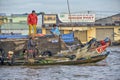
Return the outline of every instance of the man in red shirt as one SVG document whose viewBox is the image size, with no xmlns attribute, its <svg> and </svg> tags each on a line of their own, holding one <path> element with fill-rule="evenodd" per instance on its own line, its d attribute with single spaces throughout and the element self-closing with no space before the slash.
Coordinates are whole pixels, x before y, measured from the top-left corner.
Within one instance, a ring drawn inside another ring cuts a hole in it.
<svg viewBox="0 0 120 80">
<path fill-rule="evenodd" d="M 36 33 L 36 27 L 38 20 L 38 18 L 35 12 L 35 10 L 33 10 L 31 14 L 29 14 L 27 18 L 27 22 L 29 26 L 29 35 L 33 34 L 32 33 L 32 27 L 34 30 L 34 36 Z"/>
<path fill-rule="evenodd" d="M 106 50 L 107 47 L 110 46 L 111 42 L 110 38 L 106 43 L 104 40 L 101 40 L 100 42 L 101 44 L 102 45 L 97 48 L 96 49 L 97 52 L 100 53 L 101 53 Z"/>
</svg>

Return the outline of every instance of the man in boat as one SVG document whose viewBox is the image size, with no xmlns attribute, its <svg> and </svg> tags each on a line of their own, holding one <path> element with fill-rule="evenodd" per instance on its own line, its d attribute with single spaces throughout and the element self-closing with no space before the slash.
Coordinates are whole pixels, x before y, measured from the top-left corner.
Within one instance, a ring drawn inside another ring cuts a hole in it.
<svg viewBox="0 0 120 80">
<path fill-rule="evenodd" d="M 49 31 L 55 36 L 59 36 L 60 34 L 60 32 L 58 26 L 55 24 L 53 24 L 53 26 L 51 30 Z"/>
<path fill-rule="evenodd" d="M 28 50 L 28 57 L 31 58 L 35 58 L 36 57 L 35 50 L 34 52 L 36 45 L 35 39 L 34 35 L 31 35 L 28 41 L 28 46 L 27 44 Z"/>
<path fill-rule="evenodd" d="M 38 20 L 38 18 L 34 9 L 31 14 L 29 14 L 27 18 L 27 22 L 29 27 L 29 35 L 33 34 L 32 33 L 32 27 L 34 31 L 34 36 L 36 33 L 36 27 Z"/>
<path fill-rule="evenodd" d="M 97 52 L 100 53 L 101 53 L 106 50 L 107 47 L 111 45 L 111 41 L 107 36 L 105 39 L 100 41 L 100 43 L 101 45 L 97 48 L 96 49 Z"/>
<path fill-rule="evenodd" d="M 8 57 L 7 57 L 9 61 L 10 59 L 10 63 L 8 60 L 8 64 L 10 65 L 14 64 L 15 59 L 14 61 L 15 56 L 13 51 L 8 51 Z"/>
</svg>

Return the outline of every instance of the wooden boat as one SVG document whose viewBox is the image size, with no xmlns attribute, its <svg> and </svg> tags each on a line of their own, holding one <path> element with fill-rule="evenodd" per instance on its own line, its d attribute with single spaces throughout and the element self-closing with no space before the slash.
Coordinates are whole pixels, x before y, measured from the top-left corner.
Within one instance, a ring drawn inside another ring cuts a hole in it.
<svg viewBox="0 0 120 80">
<path fill-rule="evenodd" d="M 41 56 L 43 57 L 39 57 L 32 59 L 26 59 L 22 56 L 21 58 L 20 54 L 25 48 L 26 50 L 27 45 L 27 43 L 26 45 L 28 39 L 7 39 L 2 41 L 1 39 L 0 43 L 0 47 L 1 51 L 0 51 L 1 53 L 4 52 L 5 56 L 4 60 L 5 64 L 20 65 L 60 65 L 58 64 L 63 65 L 68 65 L 81 64 L 92 63 L 100 61 L 104 59 L 108 56 L 110 52 L 108 51 L 104 51 L 100 54 L 97 53 L 98 55 L 87 57 L 82 57 L 75 59 L 71 59 L 71 56 L 62 56 L 64 57 L 58 56 L 53 56 L 55 55 L 61 50 L 67 50 L 68 48 L 64 42 L 65 41 L 60 40 L 60 38 L 58 37 L 52 37 L 48 36 L 50 37 L 41 37 L 36 39 L 36 41 L 38 45 L 37 47 L 39 55 L 41 55 L 40 51 L 41 53 L 42 51 L 42 53 L 46 51 L 46 50 L 50 52 L 51 54 L 52 52 L 52 56 L 47 57 Z M 15 55 L 15 58 L 13 57 L 9 59 L 8 58 L 7 54 L 9 51 L 13 51 Z M 50 45 L 48 46 L 45 45 Z M 85 52 L 84 54 L 86 54 Z"/>
<path fill-rule="evenodd" d="M 49 58 L 51 57 L 46 58 L 48 57 L 43 57 L 45 58 L 42 57 L 34 59 L 30 59 L 35 61 L 32 62 L 27 61 L 26 63 L 25 59 L 20 59 L 14 60 L 16 61 L 12 64 L 10 63 L 11 61 L 10 60 L 6 60 L 5 63 L 5 65 L 16 65 L 14 66 L 19 65 L 19 66 L 28 65 L 32 66 L 47 65 L 74 65 L 81 64 L 94 63 L 104 60 L 109 54 L 111 52 L 107 51 L 104 51 L 104 52 L 95 56 L 90 56 L 92 57 L 86 58 L 84 57 L 76 60 L 72 59 L 72 60 L 69 58 L 64 59 L 66 58 L 64 58 L 58 57 L 62 59 L 61 60 L 57 58 L 53 57 Z"/>
</svg>

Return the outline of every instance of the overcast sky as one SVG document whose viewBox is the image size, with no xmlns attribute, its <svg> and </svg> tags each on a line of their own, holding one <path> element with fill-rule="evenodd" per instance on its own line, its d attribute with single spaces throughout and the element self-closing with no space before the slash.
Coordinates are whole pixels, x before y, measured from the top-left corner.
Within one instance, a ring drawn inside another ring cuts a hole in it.
<svg viewBox="0 0 120 80">
<path fill-rule="evenodd" d="M 54 13 L 61 13 L 66 12 L 64 13 L 68 12 L 67 4 L 67 0 L 0 0 L 0 13 L 6 13 L 8 14 L 15 13 L 13 14 L 18 13 L 29 13 L 33 10 L 36 10 L 36 12 Z M 120 12 L 120 0 L 69 0 L 70 7 L 70 11 L 73 12 L 89 11 L 87 10 L 91 11 L 95 11 L 108 12 Z"/>
</svg>

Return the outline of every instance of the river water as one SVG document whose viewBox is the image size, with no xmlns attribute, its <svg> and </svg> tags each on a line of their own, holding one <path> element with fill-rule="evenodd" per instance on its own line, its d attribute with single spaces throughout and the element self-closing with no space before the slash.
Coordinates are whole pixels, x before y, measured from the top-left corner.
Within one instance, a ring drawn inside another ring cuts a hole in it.
<svg viewBox="0 0 120 80">
<path fill-rule="evenodd" d="M 64 66 L 62 65 L 50 66 L 33 66 L 35 67 L 31 66 L 32 67 L 24 66 L 0 66 L 0 80 L 120 80 L 120 46 L 117 46 L 113 47 L 109 47 L 108 49 L 112 50 L 111 51 L 110 55 L 104 60 L 95 64 L 79 65 L 72 65 L 68 66 L 64 65 Z"/>
</svg>

